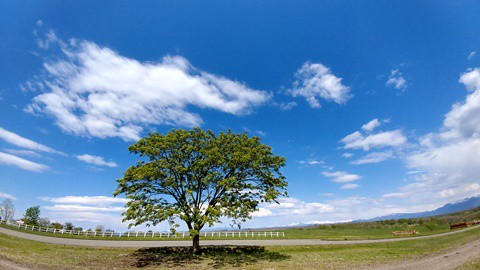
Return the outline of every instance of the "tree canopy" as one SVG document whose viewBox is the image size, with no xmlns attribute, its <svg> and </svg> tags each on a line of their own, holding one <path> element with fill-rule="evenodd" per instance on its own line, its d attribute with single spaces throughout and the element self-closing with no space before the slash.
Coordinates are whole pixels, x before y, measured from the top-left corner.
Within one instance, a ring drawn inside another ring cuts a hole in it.
<svg viewBox="0 0 480 270">
<path fill-rule="evenodd" d="M 194 239 L 194 251 L 198 250 L 199 232 L 205 225 L 212 226 L 224 217 L 228 218 L 234 224 L 238 225 L 250 218 L 252 213 L 258 210 L 260 203 L 277 202 L 278 197 L 287 195 L 286 190 L 287 183 L 280 170 L 285 164 L 285 157 L 273 155 L 271 147 L 261 143 L 259 137 L 249 137 L 246 133 L 238 134 L 228 131 L 217 135 L 213 132 L 196 128 L 191 130 L 175 129 L 166 134 L 152 133 L 129 147 L 130 152 L 138 155 L 143 158 L 136 165 L 129 167 L 122 178 L 117 180 L 118 186 L 114 195 L 125 194 L 129 200 L 126 205 L 127 209 L 124 214 L 124 221 L 130 222 L 130 226 L 136 226 L 141 224 L 154 225 L 167 220 L 175 228 L 179 219 L 184 221 Z"/>
<path fill-rule="evenodd" d="M 24 222 L 29 225 L 38 225 L 38 223 L 40 216 L 40 206 L 34 206 L 26 209 L 26 211 L 24 215 Z"/>
</svg>

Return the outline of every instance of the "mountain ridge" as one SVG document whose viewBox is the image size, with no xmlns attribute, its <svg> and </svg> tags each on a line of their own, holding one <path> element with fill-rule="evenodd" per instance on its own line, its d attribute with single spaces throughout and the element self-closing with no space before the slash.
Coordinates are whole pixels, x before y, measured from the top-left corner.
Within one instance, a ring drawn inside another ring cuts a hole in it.
<svg viewBox="0 0 480 270">
<path fill-rule="evenodd" d="M 480 206 L 480 196 L 466 198 L 460 201 L 453 203 L 449 203 L 442 206 L 436 209 L 429 211 L 410 213 L 397 213 L 376 217 L 369 219 L 359 220 L 353 221 L 356 222 L 374 221 L 394 219 L 409 218 L 419 218 L 440 215 L 452 213 L 460 211 L 468 210 Z"/>
</svg>

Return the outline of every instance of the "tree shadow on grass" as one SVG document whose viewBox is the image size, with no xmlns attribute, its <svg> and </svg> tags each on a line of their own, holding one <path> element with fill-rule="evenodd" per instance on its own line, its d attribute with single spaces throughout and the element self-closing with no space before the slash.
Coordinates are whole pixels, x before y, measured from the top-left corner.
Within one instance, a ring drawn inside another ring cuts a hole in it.
<svg viewBox="0 0 480 270">
<path fill-rule="evenodd" d="M 201 255 L 195 255 L 191 254 L 191 248 L 187 247 L 170 247 L 148 248 L 140 249 L 132 254 L 134 261 L 133 266 L 137 267 L 160 266 L 169 268 L 189 266 L 195 264 L 205 264 L 212 268 L 220 268 L 226 266 L 235 267 L 239 267 L 247 265 L 251 265 L 261 261 L 269 261 L 269 262 L 285 260 L 291 257 L 290 256 L 267 250 L 263 247 L 259 246 L 202 246 Z"/>
</svg>

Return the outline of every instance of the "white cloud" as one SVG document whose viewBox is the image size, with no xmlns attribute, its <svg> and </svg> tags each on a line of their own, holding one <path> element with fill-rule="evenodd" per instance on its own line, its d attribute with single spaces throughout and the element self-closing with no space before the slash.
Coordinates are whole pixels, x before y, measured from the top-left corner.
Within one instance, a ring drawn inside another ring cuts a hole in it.
<svg viewBox="0 0 480 270">
<path fill-rule="evenodd" d="M 253 212 L 251 216 L 254 217 L 264 217 L 273 215 L 273 212 L 271 210 L 264 208 L 260 207 L 258 210 L 258 211 Z"/>
<path fill-rule="evenodd" d="M 5 151 L 13 155 L 26 156 L 35 158 L 39 158 L 43 156 L 38 153 L 30 150 L 29 150 L 9 149 L 5 150 Z"/>
<path fill-rule="evenodd" d="M 96 205 L 103 206 L 118 203 L 124 204 L 128 202 L 128 199 L 115 197 L 99 196 L 65 196 L 63 197 L 41 197 L 40 199 L 44 201 L 61 204 L 73 204 L 92 205 Z"/>
<path fill-rule="evenodd" d="M 409 194 L 400 192 L 396 192 L 394 193 L 390 193 L 384 194 L 382 195 L 382 199 L 401 198 L 404 198 L 408 196 L 408 195 Z"/>
<path fill-rule="evenodd" d="M 273 105 L 280 108 L 280 109 L 285 111 L 290 110 L 297 106 L 297 103 L 295 102 L 279 102 L 281 103 L 274 102 Z"/>
<path fill-rule="evenodd" d="M 378 118 L 375 118 L 362 126 L 362 129 L 368 132 L 374 131 L 373 130 L 381 125 L 380 120 L 379 122 Z"/>
<path fill-rule="evenodd" d="M 428 134 L 419 138 L 419 147 L 413 152 L 406 156 L 405 160 L 409 168 L 423 173 L 412 175 L 414 182 L 399 189 L 408 195 L 407 199 L 413 202 L 419 197 L 426 202 L 441 204 L 463 199 L 467 197 L 480 195 L 480 186 L 479 182 L 480 176 L 480 119 L 480 68 L 475 68 L 462 74 L 459 81 L 471 92 L 466 96 L 465 101 L 456 103 L 446 115 L 440 132 Z"/>
<path fill-rule="evenodd" d="M 355 155 L 351 153 L 345 153 L 341 155 L 345 158 L 350 158 Z"/>
<path fill-rule="evenodd" d="M 392 158 L 393 156 L 393 152 L 391 151 L 387 151 L 383 152 L 374 152 L 370 153 L 365 156 L 351 162 L 351 164 L 359 165 L 361 164 L 365 164 L 378 163 Z"/>
<path fill-rule="evenodd" d="M 341 142 L 345 144 L 344 147 L 346 149 L 362 149 L 365 151 L 375 148 L 394 147 L 399 147 L 405 145 L 407 142 L 407 138 L 403 134 L 402 130 L 398 129 L 396 130 L 381 132 L 377 133 L 366 136 L 362 135 L 359 131 L 357 131 L 343 138 Z"/>
<path fill-rule="evenodd" d="M 247 221 L 242 227 L 257 226 L 271 227 L 273 223 L 276 226 L 288 225 L 311 224 L 315 223 L 319 224 L 326 223 L 347 222 L 353 220 L 370 218 L 378 216 L 401 212 L 410 212 L 410 210 L 431 210 L 431 208 L 427 208 L 423 205 L 419 208 L 407 208 L 400 204 L 389 204 L 385 203 L 383 198 L 379 199 L 365 197 L 353 196 L 352 197 L 336 198 L 322 202 L 306 202 L 297 198 L 282 198 L 279 204 L 263 204 L 262 208 L 269 210 L 268 215 L 263 215 L 262 218 L 255 218 L 251 221 Z M 356 188 L 356 186 L 352 185 L 345 187 Z"/>
<path fill-rule="evenodd" d="M 77 225 L 94 228 L 96 225 L 101 224 L 109 228 L 125 230 L 128 224 L 129 223 L 123 223 L 121 213 L 125 211 L 124 204 L 129 201 L 124 198 L 120 198 L 104 196 L 65 196 L 61 197 L 41 197 L 38 199 L 53 204 L 42 206 L 49 218 L 61 222 L 73 222 Z"/>
<path fill-rule="evenodd" d="M 293 97 L 301 96 L 304 97 L 312 108 L 321 108 L 318 98 L 324 99 L 328 101 L 332 101 L 339 104 L 345 104 L 351 97 L 350 88 L 342 84 L 342 79 L 334 75 L 330 70 L 330 69 L 319 63 L 306 62 L 295 74 L 296 80 L 293 85 L 293 89 L 290 91 Z"/>
<path fill-rule="evenodd" d="M 103 157 L 90 155 L 88 154 L 84 154 L 82 155 L 78 155 L 76 158 L 81 161 L 99 166 L 113 167 L 117 167 L 118 166 L 115 162 L 109 161 L 105 161 Z"/>
<path fill-rule="evenodd" d="M 331 172 L 325 171 L 321 173 L 326 177 L 331 178 L 333 182 L 339 183 L 343 183 L 356 181 L 362 178 L 361 176 L 355 174 L 351 174 L 346 172 L 341 171 Z"/>
<path fill-rule="evenodd" d="M 474 57 L 476 56 L 476 51 L 474 51 L 470 52 L 470 54 L 468 56 L 468 60 L 470 60 Z"/>
<path fill-rule="evenodd" d="M 459 82 L 465 85 L 467 89 L 467 90 L 474 91 L 478 91 L 480 88 L 480 68 L 474 68 L 476 69 L 469 70 L 461 75 Z"/>
<path fill-rule="evenodd" d="M 8 165 L 17 167 L 28 171 L 39 172 L 43 172 L 49 169 L 50 167 L 45 165 L 33 162 L 19 157 L 14 155 L 9 154 L 2 152 L 0 152 L 0 164 Z"/>
<path fill-rule="evenodd" d="M 23 137 L 19 135 L 4 129 L 0 127 L 0 139 L 1 139 L 7 142 L 16 146 L 36 151 L 65 155 L 65 154 L 61 152 L 44 145 Z"/>
<path fill-rule="evenodd" d="M 121 212 L 125 211 L 125 207 L 115 206 L 108 206 L 104 207 L 90 206 L 81 205 L 69 204 L 67 205 L 61 204 L 57 205 L 49 206 L 44 207 L 45 209 L 53 211 L 68 211 L 77 212 L 81 211 L 94 212 Z"/>
<path fill-rule="evenodd" d="M 0 192 L 0 198 L 15 200 L 18 199 L 12 195 L 5 193 Z"/>
<path fill-rule="evenodd" d="M 353 184 L 345 184 L 340 187 L 340 189 L 355 189 L 359 187 L 359 185 L 357 184 L 351 183 Z"/>
<path fill-rule="evenodd" d="M 397 69 L 393 69 L 390 74 L 387 81 L 386 80 L 386 85 L 389 86 L 394 87 L 394 88 L 399 90 L 403 90 L 407 88 L 407 82 L 403 75 L 399 70 L 398 67 Z"/>
<path fill-rule="evenodd" d="M 301 200 L 297 198 L 279 198 L 279 204 L 272 203 L 266 205 L 263 207 L 271 212 L 270 216 L 287 216 L 298 215 L 302 216 L 309 215 L 318 215 L 330 212 L 334 210 L 333 207 L 327 204 L 315 202 L 306 202 Z"/>
<path fill-rule="evenodd" d="M 190 64 L 187 59 L 179 56 L 166 56 L 159 62 L 141 62 L 131 58 L 125 57 L 110 49 L 88 41 L 71 40 L 68 45 L 54 36 L 47 36 L 50 46 L 54 44 L 60 47 L 61 54 L 54 58 L 47 59 L 44 64 L 46 75 L 35 84 L 34 88 L 44 88 L 43 93 L 36 96 L 26 110 L 33 113 L 38 112 L 46 114 L 54 118 L 57 125 L 64 131 L 77 135 L 103 138 L 112 137 L 119 137 L 125 140 L 138 140 L 144 128 L 153 125 L 197 126 L 203 123 L 200 115 L 189 110 L 190 107 L 215 110 L 236 115 L 242 115 L 250 113 L 253 107 L 263 104 L 271 97 L 269 93 L 250 88 L 243 83 L 197 69 Z"/>
<path fill-rule="evenodd" d="M 300 164 L 317 165 L 321 165 L 326 163 L 323 161 L 312 159 L 310 159 L 306 161 L 301 160 L 303 161 L 299 161 Z"/>
</svg>

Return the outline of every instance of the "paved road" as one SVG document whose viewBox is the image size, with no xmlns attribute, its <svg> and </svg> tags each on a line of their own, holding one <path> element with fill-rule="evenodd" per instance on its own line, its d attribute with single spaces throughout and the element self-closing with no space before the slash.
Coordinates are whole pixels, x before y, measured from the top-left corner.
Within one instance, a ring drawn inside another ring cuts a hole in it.
<svg viewBox="0 0 480 270">
<path fill-rule="evenodd" d="M 0 228 L 1 233 L 25 239 L 54 244 L 77 246 L 104 247 L 140 248 L 157 247 L 176 247 L 191 246 L 191 241 L 142 241 L 130 240 L 126 241 L 120 240 L 92 240 L 65 238 L 45 236 L 21 232 L 4 228 Z M 418 239 L 433 238 L 459 233 L 468 230 L 474 229 L 480 226 L 475 226 L 460 230 L 427 236 L 422 236 L 406 238 L 377 239 L 373 240 L 358 240 L 336 241 L 332 241 L 316 239 L 279 239 L 251 240 L 236 240 L 232 239 L 224 240 L 205 240 L 201 241 L 202 246 L 219 246 L 223 245 L 246 246 L 282 246 L 305 245 L 331 245 L 354 244 L 377 243 L 387 242 L 406 241 Z"/>
</svg>

